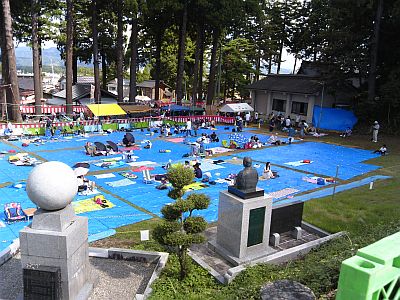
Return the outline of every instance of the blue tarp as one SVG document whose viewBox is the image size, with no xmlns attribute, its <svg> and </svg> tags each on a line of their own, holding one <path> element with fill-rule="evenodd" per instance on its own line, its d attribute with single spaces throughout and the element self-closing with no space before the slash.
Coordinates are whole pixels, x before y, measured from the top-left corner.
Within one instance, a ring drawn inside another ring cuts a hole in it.
<svg viewBox="0 0 400 300">
<path fill-rule="evenodd" d="M 352 129 L 355 124 L 357 123 L 357 119 L 353 112 L 348 110 L 341 109 L 335 108 L 327 108 L 323 107 L 321 112 L 321 106 L 314 106 L 313 117 L 312 121 L 313 125 L 321 129 L 330 130 L 344 131 L 349 127 Z"/>
</svg>

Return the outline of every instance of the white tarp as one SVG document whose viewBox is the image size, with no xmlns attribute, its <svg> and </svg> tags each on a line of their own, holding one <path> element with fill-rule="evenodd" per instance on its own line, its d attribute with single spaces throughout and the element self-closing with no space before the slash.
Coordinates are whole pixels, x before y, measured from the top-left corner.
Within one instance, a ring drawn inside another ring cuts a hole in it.
<svg viewBox="0 0 400 300">
<path fill-rule="evenodd" d="M 243 112 L 254 111 L 254 110 L 249 104 L 245 103 L 235 103 L 233 104 L 227 104 L 223 106 L 220 110 L 220 112 L 232 112 L 234 113 L 239 112 Z"/>
</svg>

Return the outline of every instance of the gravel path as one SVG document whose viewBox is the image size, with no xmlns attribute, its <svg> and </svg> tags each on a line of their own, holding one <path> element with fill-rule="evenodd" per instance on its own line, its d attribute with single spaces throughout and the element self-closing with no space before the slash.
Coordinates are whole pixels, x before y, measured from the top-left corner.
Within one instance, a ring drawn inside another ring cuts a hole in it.
<svg viewBox="0 0 400 300">
<path fill-rule="evenodd" d="M 92 300 L 127 299 L 125 300 L 133 299 L 135 295 L 138 291 L 143 292 L 154 269 L 155 265 L 128 261 L 97 258 L 90 257 L 90 260 L 95 278 L 98 280 L 94 290 L 90 299 Z M 19 254 L 8 261 L 0 267 L 0 300 L 15 300 L 23 291 L 22 269 Z"/>
</svg>

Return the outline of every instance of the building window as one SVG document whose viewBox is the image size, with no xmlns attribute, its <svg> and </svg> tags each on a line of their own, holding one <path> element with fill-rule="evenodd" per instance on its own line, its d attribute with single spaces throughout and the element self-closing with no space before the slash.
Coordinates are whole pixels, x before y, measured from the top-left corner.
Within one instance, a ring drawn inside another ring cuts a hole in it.
<svg viewBox="0 0 400 300">
<path fill-rule="evenodd" d="M 302 115 L 307 115 L 308 107 L 308 103 L 301 102 L 297 102 L 293 101 L 292 104 L 292 108 L 291 112 L 295 114 Z"/>
<path fill-rule="evenodd" d="M 110 90 L 108 91 L 116 91 L 116 87 L 109 86 L 111 87 L 107 88 Z"/>
<path fill-rule="evenodd" d="M 285 112 L 286 111 L 285 106 L 285 104 L 286 100 L 277 99 L 273 99 L 272 110 L 281 112 Z"/>
</svg>

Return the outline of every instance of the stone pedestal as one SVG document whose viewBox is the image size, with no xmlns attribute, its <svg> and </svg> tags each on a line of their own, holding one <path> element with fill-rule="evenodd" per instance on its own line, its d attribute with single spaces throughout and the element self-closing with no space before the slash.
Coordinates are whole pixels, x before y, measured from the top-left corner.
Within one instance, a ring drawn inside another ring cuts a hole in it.
<svg viewBox="0 0 400 300">
<path fill-rule="evenodd" d="M 90 276 L 88 248 L 88 221 L 86 217 L 79 217 L 75 215 L 71 203 L 63 209 L 56 211 L 47 211 L 40 209 L 34 215 L 32 224 L 20 231 L 21 264 L 23 268 L 27 268 L 34 269 L 39 266 L 54 267 L 60 268 L 61 280 L 61 299 L 87 299 L 94 285 L 88 280 Z"/>
<path fill-rule="evenodd" d="M 248 199 L 243 199 L 226 191 L 220 192 L 217 232 L 217 239 L 214 241 L 210 241 L 209 246 L 234 265 L 240 265 L 265 256 L 275 251 L 269 247 L 269 238 L 272 203 L 272 198 L 265 197 L 264 195 Z"/>
</svg>

